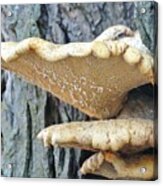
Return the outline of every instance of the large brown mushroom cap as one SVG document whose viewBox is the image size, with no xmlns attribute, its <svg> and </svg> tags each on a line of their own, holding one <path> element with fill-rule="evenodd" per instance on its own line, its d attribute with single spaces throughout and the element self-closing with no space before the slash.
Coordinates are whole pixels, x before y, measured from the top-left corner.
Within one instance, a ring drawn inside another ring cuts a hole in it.
<svg viewBox="0 0 163 186">
<path fill-rule="evenodd" d="M 2 68 L 10 70 L 23 77 L 27 80 L 52 93 L 62 100 L 76 107 L 90 116 L 98 118 L 108 118 L 116 115 L 122 107 L 128 91 L 134 88 L 147 83 L 154 83 L 153 68 L 153 59 L 148 50 L 143 44 L 137 32 L 133 32 L 127 27 L 119 25 L 108 29 L 93 41 L 88 43 L 72 43 L 61 45 L 53 44 L 38 38 L 32 38 L 26 39 L 18 43 L 10 42 L 2 43 L 1 48 Z M 122 38 L 118 36 L 123 36 Z"/>
</svg>

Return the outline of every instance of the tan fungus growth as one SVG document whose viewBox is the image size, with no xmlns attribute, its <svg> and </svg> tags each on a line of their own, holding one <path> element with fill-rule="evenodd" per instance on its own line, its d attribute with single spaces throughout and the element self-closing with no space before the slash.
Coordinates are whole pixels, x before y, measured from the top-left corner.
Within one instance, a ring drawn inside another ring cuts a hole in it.
<svg viewBox="0 0 163 186">
<path fill-rule="evenodd" d="M 102 176 L 111 179 L 134 179 L 145 180 L 149 180 L 154 178 L 154 165 L 155 163 L 153 155 L 147 154 L 141 154 L 131 155 L 128 157 L 122 157 L 119 155 L 109 152 L 100 152 L 95 154 L 86 160 L 83 164 L 80 170 L 81 174 L 94 174 Z"/>
<path fill-rule="evenodd" d="M 128 118 L 126 119 L 104 120 L 84 122 L 76 122 L 68 123 L 61 125 L 54 125 L 44 129 L 37 135 L 39 139 L 43 140 L 44 146 L 48 146 L 52 145 L 55 147 L 71 147 L 94 151 L 100 151 L 87 159 L 83 164 L 80 170 L 81 174 L 93 174 L 102 176 L 106 178 L 113 179 L 131 179 L 150 180 L 155 178 L 154 171 L 154 163 L 155 163 L 153 154 L 147 153 L 144 154 L 143 150 L 150 148 L 154 148 L 154 126 L 152 120 L 135 118 Z"/>
<path fill-rule="evenodd" d="M 74 122 L 61 125 L 55 125 L 48 127 L 44 129 L 38 134 L 38 138 L 43 140 L 44 146 L 50 146 L 50 145 L 62 147 L 76 147 L 89 150 L 98 151 L 100 150 L 105 151 L 112 151 L 114 152 L 119 151 L 123 152 L 138 151 L 146 149 L 150 147 L 154 147 L 154 136 L 153 121 L 144 119 L 132 118 L 127 119 L 103 120 L 96 121 L 82 122 Z"/>
<path fill-rule="evenodd" d="M 110 179 L 136 179 L 149 180 L 154 178 L 154 156 L 150 154 L 144 153 L 144 150 L 155 147 L 154 134 L 153 112 L 151 108 L 153 108 L 153 102 L 146 96 L 140 97 L 141 92 L 130 93 L 128 101 L 124 104 L 126 100 L 128 92 L 135 88 L 148 83 L 154 84 L 154 75 L 153 71 L 154 63 L 153 58 L 149 51 L 142 42 L 140 34 L 123 25 L 117 25 L 107 29 L 92 42 L 72 43 L 62 45 L 54 44 L 39 38 L 29 38 L 17 43 L 15 42 L 6 42 L 1 44 L 1 50 L 2 68 L 8 70 L 12 71 L 23 77 L 28 81 L 50 92 L 62 100 L 72 105 L 92 117 L 102 119 L 117 116 L 117 119 L 83 122 L 74 122 L 51 126 L 44 129 L 38 134 L 38 138 L 42 140 L 45 146 L 64 147 L 74 147 L 94 151 L 100 151 L 89 158 L 84 162 L 80 170 L 83 175 L 89 173 L 103 176 Z M 145 170 L 142 174 L 141 167 Z M 124 107 L 122 111 L 119 111 Z"/>
<path fill-rule="evenodd" d="M 55 96 L 79 109 L 90 116 L 98 118 L 107 118 L 115 116 L 121 109 L 126 98 L 128 91 L 141 85 L 154 82 L 153 69 L 153 59 L 147 48 L 145 47 L 140 38 L 139 34 L 122 25 L 118 25 L 110 28 L 105 31 L 98 37 L 94 41 L 86 43 L 72 43 L 61 45 L 51 43 L 38 38 L 29 38 L 17 43 L 13 42 L 8 42 L 2 43 L 1 48 L 2 68 L 10 70 L 23 77 L 28 81 L 54 94 Z"/>
</svg>

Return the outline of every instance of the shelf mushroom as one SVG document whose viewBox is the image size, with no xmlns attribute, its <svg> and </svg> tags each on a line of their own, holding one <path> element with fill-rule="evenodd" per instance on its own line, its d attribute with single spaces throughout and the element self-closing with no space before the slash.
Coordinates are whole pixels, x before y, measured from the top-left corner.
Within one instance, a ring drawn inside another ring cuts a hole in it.
<svg viewBox="0 0 163 186">
<path fill-rule="evenodd" d="M 146 149 L 154 148 L 154 126 L 152 120 L 133 118 L 129 118 L 127 119 L 101 120 L 97 121 L 81 122 L 76 122 L 68 123 L 61 125 L 55 125 L 48 127 L 44 129 L 38 134 L 38 138 L 42 140 L 45 146 L 64 147 L 71 147 L 94 151 L 97 152 L 91 157 L 86 160 L 83 164 L 80 170 L 83 175 L 88 173 L 100 175 L 112 179 L 154 179 L 154 154 L 144 153 Z M 141 167 L 146 169 L 146 173 L 141 173 Z"/>
<path fill-rule="evenodd" d="M 101 175 L 113 179 L 154 179 L 154 154 L 144 153 L 149 148 L 155 149 L 154 132 L 154 124 L 152 120 L 148 119 L 148 114 L 143 118 L 139 119 L 140 113 L 136 111 L 136 117 L 130 117 L 130 112 L 134 105 L 140 108 L 140 101 L 129 102 L 118 118 L 117 115 L 122 108 L 127 97 L 129 91 L 142 85 L 150 83 L 154 85 L 154 74 L 153 69 L 154 65 L 153 58 L 149 51 L 143 43 L 138 32 L 134 32 L 128 27 L 122 25 L 118 25 L 109 28 L 91 42 L 78 42 L 61 45 L 52 43 L 39 38 L 29 38 L 19 42 L 5 42 L 1 44 L 1 50 L 2 68 L 8 70 L 12 71 L 26 79 L 28 81 L 50 92 L 62 100 L 72 105 L 88 115 L 101 120 L 96 121 L 67 123 L 62 125 L 54 125 L 42 130 L 38 135 L 39 139 L 43 140 L 44 146 L 75 147 L 96 152 L 94 155 L 84 162 L 81 168 L 81 174 L 91 173 Z M 148 169 L 142 174 L 137 170 L 142 167 Z M 116 119 L 106 120 L 101 119 L 116 117 Z M 122 156 L 126 153 L 126 157 Z M 151 108 L 147 107 L 148 111 Z"/>
<path fill-rule="evenodd" d="M 102 176 L 106 178 L 113 179 L 129 179 L 150 180 L 155 178 L 155 172 L 154 167 L 155 169 L 155 163 L 154 156 L 151 154 L 139 154 L 127 156 L 121 156 L 117 154 L 110 152 L 100 152 L 95 154 L 86 160 L 83 164 L 80 170 L 81 174 L 93 174 Z"/>
<path fill-rule="evenodd" d="M 52 146 L 69 147 L 79 147 L 83 149 L 88 149 L 97 151 L 99 150 L 106 151 L 110 150 L 114 152 L 116 151 L 123 150 L 128 151 L 132 149 L 135 150 L 140 150 L 145 149 L 150 147 L 154 147 L 153 121 L 144 119 L 132 118 L 122 119 L 103 120 L 83 122 L 77 122 L 65 123 L 62 125 L 58 124 L 57 126 L 56 124 L 44 129 L 38 134 L 38 138 L 43 140 L 45 146 L 54 145 Z"/>
<path fill-rule="evenodd" d="M 148 50 L 142 42 L 138 32 L 134 32 L 127 27 L 122 25 L 120 25 L 111 27 L 105 31 L 93 41 L 80 43 L 80 42 L 61 45 L 51 43 L 39 38 L 29 38 L 17 43 L 15 42 L 6 42 L 2 43 L 1 48 L 2 68 L 12 71 L 23 77 L 28 81 L 50 92 L 62 100 L 72 105 L 88 115 L 99 119 L 106 118 L 110 118 L 117 115 L 117 114 L 122 108 L 128 92 L 132 89 L 145 84 L 154 82 L 153 67 L 153 58 Z"/>
</svg>

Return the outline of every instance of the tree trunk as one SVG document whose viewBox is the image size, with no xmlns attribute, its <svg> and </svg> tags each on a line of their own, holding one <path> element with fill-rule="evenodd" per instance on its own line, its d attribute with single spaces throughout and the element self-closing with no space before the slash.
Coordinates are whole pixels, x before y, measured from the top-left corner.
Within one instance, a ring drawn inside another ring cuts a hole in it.
<svg viewBox="0 0 163 186">
<path fill-rule="evenodd" d="M 65 178 L 99 178 L 94 176 L 82 177 L 78 171 L 83 161 L 90 155 L 90 152 L 82 151 L 75 149 L 64 149 L 60 148 L 56 149 L 45 149 L 40 141 L 36 140 L 36 136 L 40 130 L 52 124 L 83 120 L 89 120 L 90 118 L 76 109 L 65 103 L 48 93 L 35 86 L 30 85 L 22 79 L 18 77 L 13 73 L 2 70 L 1 91 L 1 112 L 2 134 L 2 176 L 31 177 L 42 177 Z M 138 29 L 142 36 L 143 41 L 148 47 L 152 53 L 156 52 L 157 17 L 156 13 L 157 5 L 152 1 L 150 2 L 98 3 L 85 3 L 65 4 L 19 5 L 4 5 L 1 7 L 2 13 L 2 30 L 1 28 L 2 41 L 19 41 L 29 37 L 40 37 L 56 43 L 65 43 L 77 41 L 91 41 L 103 31 L 110 26 L 118 24 L 123 24 L 128 26 L 133 29 Z"/>
</svg>

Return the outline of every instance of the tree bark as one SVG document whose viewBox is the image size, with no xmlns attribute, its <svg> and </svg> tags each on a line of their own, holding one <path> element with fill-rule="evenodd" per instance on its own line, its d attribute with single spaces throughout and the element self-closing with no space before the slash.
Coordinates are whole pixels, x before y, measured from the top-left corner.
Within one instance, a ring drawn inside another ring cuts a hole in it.
<svg viewBox="0 0 163 186">
<path fill-rule="evenodd" d="M 1 117 L 2 129 L 1 133 L 2 139 L 2 176 L 25 177 L 38 177 L 61 178 L 99 178 L 95 176 L 82 176 L 78 171 L 82 163 L 91 153 L 74 149 L 45 149 L 40 141 L 36 140 L 36 136 L 40 130 L 52 124 L 68 122 L 72 121 L 89 120 L 90 118 L 78 110 L 59 100 L 57 98 L 35 86 L 29 84 L 15 75 L 16 74 L 2 70 L 1 87 Z M 55 43 L 65 43 L 77 41 L 91 41 L 103 31 L 110 26 L 118 24 L 124 24 L 135 30 L 137 29 L 140 31 L 143 41 L 154 55 L 156 52 L 157 40 L 157 5 L 153 1 L 149 2 L 95 3 L 55 4 L 15 5 L 3 5 L 1 8 L 1 17 L 2 27 L 1 31 L 2 41 L 19 41 L 29 37 L 40 37 Z M 150 87 L 148 91 L 153 91 Z"/>
</svg>

